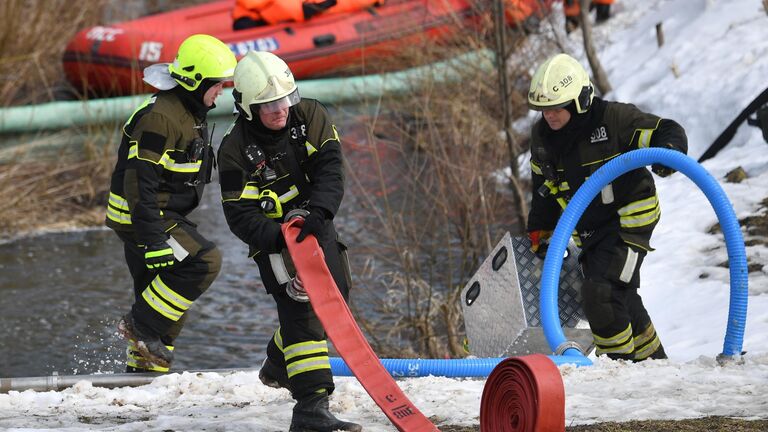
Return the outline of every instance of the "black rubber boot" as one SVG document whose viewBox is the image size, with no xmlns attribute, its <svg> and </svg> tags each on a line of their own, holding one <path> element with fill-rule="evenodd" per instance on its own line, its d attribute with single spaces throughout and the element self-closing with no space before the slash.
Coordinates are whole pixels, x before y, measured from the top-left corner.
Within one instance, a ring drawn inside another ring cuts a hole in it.
<svg viewBox="0 0 768 432">
<path fill-rule="evenodd" d="M 659 360 L 667 359 L 668 358 L 662 345 L 660 344 L 655 351 L 646 357 L 638 359 L 633 357 L 632 361 L 636 363 L 652 359 Z"/>
<path fill-rule="evenodd" d="M 159 336 L 153 336 L 147 331 L 142 329 L 134 320 L 131 313 L 127 313 L 118 323 L 118 332 L 125 338 L 133 342 L 136 348 L 142 356 L 148 361 L 160 367 L 169 367 L 173 359 L 173 354 L 161 340 Z"/>
<path fill-rule="evenodd" d="M 610 17 L 610 4 L 596 4 L 596 23 L 601 23 L 607 21 Z"/>
<path fill-rule="evenodd" d="M 274 388 L 284 388 L 291 391 L 289 380 L 286 371 L 277 366 L 267 357 L 262 364 L 258 377 L 264 385 Z"/>
<path fill-rule="evenodd" d="M 290 427 L 289 432 L 327 432 L 342 431 L 359 432 L 363 430 L 362 426 L 358 424 L 344 421 L 337 419 L 329 410 L 329 401 L 327 393 L 324 390 L 320 393 L 316 393 L 304 399 L 298 400 L 293 409 L 293 415 Z"/>
<path fill-rule="evenodd" d="M 662 360 L 663 359 L 668 359 L 668 358 L 662 345 L 659 345 L 659 346 L 655 352 L 648 357 L 650 359 Z"/>
<path fill-rule="evenodd" d="M 612 360 L 617 360 L 634 361 L 634 353 L 624 354 L 609 353 L 605 355 Z"/>
</svg>

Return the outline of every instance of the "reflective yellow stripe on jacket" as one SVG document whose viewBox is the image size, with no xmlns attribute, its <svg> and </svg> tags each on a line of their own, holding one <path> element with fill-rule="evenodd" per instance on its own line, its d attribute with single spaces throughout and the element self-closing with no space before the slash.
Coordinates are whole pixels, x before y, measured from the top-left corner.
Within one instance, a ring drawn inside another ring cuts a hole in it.
<svg viewBox="0 0 768 432">
<path fill-rule="evenodd" d="M 250 199 L 255 200 L 259 199 L 260 191 L 258 187 L 252 182 L 247 183 L 240 196 L 237 200 L 246 199 Z M 288 191 L 282 194 L 278 197 L 281 203 L 286 203 L 299 195 L 298 189 L 295 185 L 291 185 Z M 233 201 L 231 200 L 226 200 L 226 199 L 222 201 Z"/>
<path fill-rule="evenodd" d="M 620 217 L 620 224 L 623 229 L 639 228 L 654 224 L 660 217 L 660 210 L 658 197 L 655 193 L 653 196 L 633 202 L 619 209 L 618 213 Z"/>
<path fill-rule="evenodd" d="M 132 140 L 132 144 L 129 148 L 128 155 L 128 159 L 134 158 L 138 158 L 142 160 L 146 160 L 160 165 L 169 171 L 181 173 L 198 173 L 201 167 L 202 160 L 198 160 L 194 162 L 179 162 L 171 155 L 172 153 L 183 154 L 182 152 L 175 150 L 166 150 L 157 162 L 147 159 L 143 159 L 138 156 L 138 143 Z"/>
<path fill-rule="evenodd" d="M 106 215 L 109 219 L 120 224 L 127 225 L 131 225 L 131 217 L 127 201 L 128 200 L 110 191 Z"/>
</svg>

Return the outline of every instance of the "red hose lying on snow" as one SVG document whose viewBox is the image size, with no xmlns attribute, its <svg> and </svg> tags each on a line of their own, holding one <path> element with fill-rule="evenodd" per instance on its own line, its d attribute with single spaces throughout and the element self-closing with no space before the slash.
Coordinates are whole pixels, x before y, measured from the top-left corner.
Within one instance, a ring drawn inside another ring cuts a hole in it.
<svg viewBox="0 0 768 432">
<path fill-rule="evenodd" d="M 565 432 L 565 394 L 562 378 L 557 367 L 547 356 L 539 354 L 520 357 L 512 357 L 504 360 L 497 365 L 488 377 L 482 394 L 480 413 L 480 428 L 482 432 Z"/>
<path fill-rule="evenodd" d="M 289 252 L 315 312 L 336 349 L 358 380 L 375 402 L 399 431 L 412 432 L 440 432 L 408 399 L 381 363 L 358 327 L 331 274 L 325 263 L 323 252 L 314 236 L 307 236 L 300 244 L 295 241 L 300 229 L 301 219 L 295 219 L 282 225 L 282 230 Z"/>
</svg>

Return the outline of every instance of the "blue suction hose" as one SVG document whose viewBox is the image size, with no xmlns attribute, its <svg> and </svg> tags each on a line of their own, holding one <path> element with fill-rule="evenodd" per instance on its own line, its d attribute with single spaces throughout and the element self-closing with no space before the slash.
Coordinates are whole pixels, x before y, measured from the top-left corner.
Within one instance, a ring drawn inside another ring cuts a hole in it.
<svg viewBox="0 0 768 432">
<path fill-rule="evenodd" d="M 544 334 L 552 351 L 558 353 L 558 348 L 567 345 L 558 317 L 557 300 L 558 287 L 557 282 L 562 264 L 562 258 L 569 238 L 584 210 L 601 189 L 619 176 L 631 170 L 657 163 L 673 168 L 689 177 L 704 193 L 713 207 L 720 223 L 725 239 L 729 258 L 730 278 L 730 303 L 726 334 L 721 357 L 732 357 L 741 354 L 746 319 L 748 290 L 748 274 L 745 248 L 738 221 L 729 200 L 716 180 L 699 164 L 693 159 L 677 151 L 658 148 L 650 148 L 631 151 L 613 159 L 595 172 L 578 190 L 569 203 L 559 220 L 550 242 L 542 273 L 540 304 Z M 581 354 L 576 348 L 566 348 L 562 354 L 576 356 Z"/>
<path fill-rule="evenodd" d="M 714 208 L 724 234 L 729 258 L 730 276 L 730 305 L 723 351 L 717 359 L 732 358 L 741 354 L 746 319 L 748 290 L 746 251 L 738 222 L 729 200 L 716 180 L 695 160 L 677 151 L 657 148 L 634 150 L 615 158 L 600 168 L 578 189 L 561 216 L 551 239 L 542 274 L 540 304 L 542 326 L 548 343 L 555 355 L 548 357 L 556 364 L 573 364 L 584 367 L 593 363 L 566 339 L 560 324 L 557 302 L 558 282 L 563 256 L 570 236 L 583 212 L 600 190 L 616 178 L 631 170 L 657 163 L 673 168 L 689 177 L 704 193 Z M 478 358 L 468 359 L 382 359 L 382 364 L 395 377 L 443 376 L 450 377 L 486 377 L 503 358 Z M 332 374 L 339 376 L 352 376 L 351 372 L 341 358 L 331 358 Z"/>
</svg>

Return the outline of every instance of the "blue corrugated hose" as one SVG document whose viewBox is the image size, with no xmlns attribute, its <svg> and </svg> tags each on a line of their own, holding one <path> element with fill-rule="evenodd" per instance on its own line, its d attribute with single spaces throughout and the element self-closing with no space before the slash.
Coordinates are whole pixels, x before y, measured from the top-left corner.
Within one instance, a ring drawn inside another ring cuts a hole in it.
<svg viewBox="0 0 768 432">
<path fill-rule="evenodd" d="M 545 337 L 553 351 L 566 341 L 558 318 L 557 303 L 557 280 L 562 264 L 562 258 L 569 238 L 584 210 L 601 189 L 617 177 L 631 170 L 657 163 L 676 169 L 694 181 L 707 197 L 714 209 L 724 234 L 729 258 L 730 276 L 730 305 L 723 351 L 719 358 L 737 356 L 741 354 L 747 309 L 748 285 L 748 274 L 745 248 L 738 221 L 729 200 L 716 180 L 699 164 L 693 159 L 677 151 L 657 148 L 649 148 L 632 151 L 619 156 L 598 169 L 577 191 L 561 216 L 551 239 L 542 274 L 540 306 Z M 570 348 L 564 354 L 579 355 L 578 349 Z"/>
<path fill-rule="evenodd" d="M 498 363 L 506 358 L 479 358 L 457 359 L 396 359 L 386 358 L 381 361 L 386 370 L 394 377 L 411 377 L 434 376 L 457 377 L 487 377 Z M 572 355 L 548 356 L 556 365 L 567 364 L 574 364 L 578 366 L 591 365 L 591 361 L 580 354 L 576 356 Z M 337 376 L 353 376 L 343 359 L 334 356 L 330 361 L 333 374 Z"/>
<path fill-rule="evenodd" d="M 718 358 L 741 355 L 747 310 L 748 285 L 746 253 L 738 221 L 729 200 L 716 180 L 695 160 L 677 151 L 656 148 L 635 150 L 622 155 L 605 164 L 580 187 L 561 216 L 551 239 L 542 274 L 540 305 L 543 329 L 550 348 L 555 352 L 567 343 L 560 324 L 557 303 L 557 282 L 562 264 L 562 259 L 569 238 L 584 210 L 602 188 L 619 176 L 631 170 L 657 163 L 673 168 L 689 177 L 704 193 L 713 206 L 724 233 L 729 259 L 731 285 L 729 313 L 723 351 Z M 480 358 L 476 359 L 382 359 L 383 366 L 395 377 L 441 376 L 456 377 L 486 377 L 503 358 Z M 592 365 L 591 361 L 575 348 L 566 348 L 562 355 L 548 356 L 556 364 Z M 332 372 L 338 376 L 350 376 L 351 372 L 341 358 L 331 358 Z"/>
</svg>

